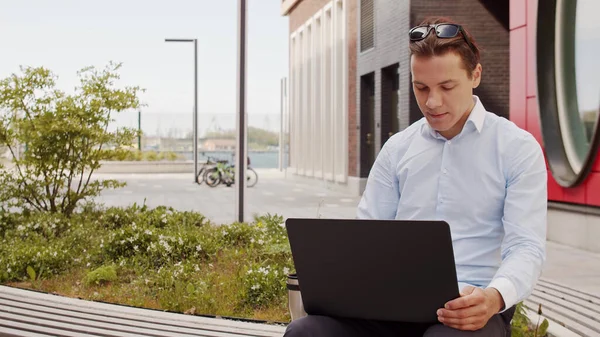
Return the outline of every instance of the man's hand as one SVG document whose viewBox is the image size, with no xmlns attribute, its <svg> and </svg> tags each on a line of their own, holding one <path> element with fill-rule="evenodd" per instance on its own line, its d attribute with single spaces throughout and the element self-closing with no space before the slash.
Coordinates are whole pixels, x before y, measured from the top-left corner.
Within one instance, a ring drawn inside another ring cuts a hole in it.
<svg viewBox="0 0 600 337">
<path fill-rule="evenodd" d="M 444 308 L 438 310 L 438 320 L 443 324 L 450 327 L 461 330 L 469 330 L 474 331 L 483 328 L 491 317 L 499 312 L 504 306 L 504 302 L 499 292 L 493 288 L 482 289 L 477 287 L 467 286 L 461 292 L 460 297 L 447 303 Z"/>
</svg>

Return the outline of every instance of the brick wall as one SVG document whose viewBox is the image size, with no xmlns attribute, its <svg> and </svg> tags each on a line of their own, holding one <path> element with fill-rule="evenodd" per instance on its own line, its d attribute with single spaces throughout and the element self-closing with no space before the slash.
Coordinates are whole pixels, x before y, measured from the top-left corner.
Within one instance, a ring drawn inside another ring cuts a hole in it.
<svg viewBox="0 0 600 337">
<path fill-rule="evenodd" d="M 411 26 L 417 25 L 427 16 L 446 16 L 462 24 L 474 37 L 482 49 L 482 65 L 483 69 L 481 85 L 473 92 L 481 98 L 486 109 L 508 119 L 509 111 L 510 78 L 509 31 L 479 0 L 456 0 L 452 1 L 442 0 L 428 0 L 424 1 L 411 1 Z M 421 116 L 415 101 L 414 96 L 411 91 L 411 113 L 412 119 Z M 508 0 L 504 6 L 508 7 Z"/>
</svg>

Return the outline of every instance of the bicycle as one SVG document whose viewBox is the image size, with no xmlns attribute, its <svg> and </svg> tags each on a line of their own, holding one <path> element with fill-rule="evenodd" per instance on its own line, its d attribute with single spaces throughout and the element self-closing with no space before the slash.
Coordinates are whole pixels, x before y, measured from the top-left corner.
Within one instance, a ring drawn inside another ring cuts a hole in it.
<svg viewBox="0 0 600 337">
<path fill-rule="evenodd" d="M 204 182 L 206 175 L 207 170 L 210 168 L 215 166 L 219 160 L 216 158 L 208 156 L 207 158 L 207 162 L 203 164 L 196 177 L 196 182 L 200 185 Z"/>
<path fill-rule="evenodd" d="M 235 183 L 235 165 L 229 164 L 229 162 L 222 162 L 217 163 L 215 167 L 210 169 L 206 171 L 205 178 L 207 185 L 211 187 L 215 187 L 222 183 L 229 187 Z M 255 186 L 258 180 L 258 175 L 252 167 L 248 166 L 246 175 L 247 177 L 247 187 L 251 187 Z M 248 158 L 248 164 L 251 162 Z"/>
</svg>

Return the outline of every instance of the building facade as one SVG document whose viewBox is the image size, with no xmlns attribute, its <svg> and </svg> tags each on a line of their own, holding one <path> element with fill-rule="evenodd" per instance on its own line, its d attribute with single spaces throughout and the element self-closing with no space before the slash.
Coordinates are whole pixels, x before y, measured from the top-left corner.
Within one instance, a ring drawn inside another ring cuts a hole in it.
<svg viewBox="0 0 600 337">
<path fill-rule="evenodd" d="M 548 196 L 549 202 L 548 239 L 583 249 L 600 252 L 600 243 L 597 239 L 600 235 L 600 172 L 598 118 L 600 103 L 600 65 L 597 61 L 600 54 L 600 38 L 596 33 L 600 28 L 600 23 L 594 15 L 600 11 L 600 2 L 596 0 L 512 0 L 510 11 L 510 75 L 511 79 L 510 118 L 516 124 L 532 133 L 544 149 L 548 166 Z"/>
<path fill-rule="evenodd" d="M 352 157 L 347 154 L 356 142 L 355 133 L 349 131 L 357 126 L 353 114 L 348 113 L 355 110 L 355 61 L 352 55 L 356 55 L 356 0 L 284 0 L 282 4 L 282 14 L 289 16 L 290 28 L 290 48 L 289 93 L 288 104 L 290 131 L 290 162 L 288 170 L 298 175 L 345 185 L 349 184 L 349 176 L 354 176 L 355 172 L 350 171 Z"/>
</svg>

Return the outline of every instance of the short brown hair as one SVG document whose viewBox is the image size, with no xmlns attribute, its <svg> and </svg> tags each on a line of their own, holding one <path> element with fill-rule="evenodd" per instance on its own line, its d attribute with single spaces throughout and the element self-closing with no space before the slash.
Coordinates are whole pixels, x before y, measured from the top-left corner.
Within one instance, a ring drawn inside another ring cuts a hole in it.
<svg viewBox="0 0 600 337">
<path fill-rule="evenodd" d="M 457 53 L 461 58 L 470 78 L 472 73 L 480 62 L 480 49 L 471 34 L 463 27 L 464 37 L 459 33 L 455 38 L 438 38 L 433 30 L 425 39 L 417 41 L 410 41 L 410 47 L 411 55 L 422 57 L 429 57 L 441 55 L 451 51 Z M 418 26 L 427 25 L 432 25 L 440 23 L 458 24 L 445 17 L 428 17 Z M 473 49 L 466 43 L 465 38 L 472 44 Z"/>
</svg>

